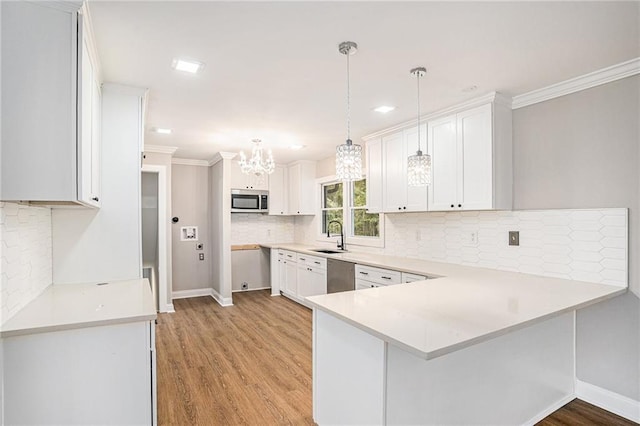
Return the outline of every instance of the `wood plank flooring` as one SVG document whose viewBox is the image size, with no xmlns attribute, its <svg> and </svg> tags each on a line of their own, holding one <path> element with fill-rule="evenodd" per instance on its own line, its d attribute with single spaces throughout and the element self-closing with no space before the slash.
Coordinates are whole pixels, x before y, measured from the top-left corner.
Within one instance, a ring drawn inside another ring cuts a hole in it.
<svg viewBox="0 0 640 426">
<path fill-rule="evenodd" d="M 222 308 L 210 297 L 174 300 L 176 312 L 172 314 L 159 314 L 156 330 L 158 399 L 158 424 L 164 425 L 313 425 L 311 385 L 311 311 L 284 297 L 271 297 L 268 290 L 234 294 L 234 307 Z M 633 425 L 633 423 L 581 401 L 574 400 L 539 423 L 540 426 L 583 425 Z"/>
</svg>

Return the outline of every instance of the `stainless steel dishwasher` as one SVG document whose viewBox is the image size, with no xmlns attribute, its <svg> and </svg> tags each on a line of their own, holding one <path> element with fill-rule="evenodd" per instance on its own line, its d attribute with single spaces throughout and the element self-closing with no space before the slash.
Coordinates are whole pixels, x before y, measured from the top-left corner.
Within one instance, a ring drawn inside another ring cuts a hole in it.
<svg viewBox="0 0 640 426">
<path fill-rule="evenodd" d="M 334 293 L 355 290 L 355 263 L 328 258 L 327 261 L 327 293 Z"/>
</svg>

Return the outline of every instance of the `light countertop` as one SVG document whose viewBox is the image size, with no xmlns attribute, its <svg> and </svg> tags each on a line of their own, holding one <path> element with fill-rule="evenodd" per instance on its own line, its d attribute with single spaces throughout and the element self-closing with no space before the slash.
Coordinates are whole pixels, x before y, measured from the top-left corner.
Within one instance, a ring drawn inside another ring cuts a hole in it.
<svg viewBox="0 0 640 426">
<path fill-rule="evenodd" d="M 431 359 L 501 335 L 540 321 L 593 304 L 626 292 L 627 288 L 482 268 L 382 255 L 350 252 L 328 255 L 311 251 L 309 245 L 287 244 L 273 244 L 271 247 L 349 261 L 360 264 L 397 270 L 440 278 L 425 281 L 310 297 L 306 300 L 316 309 L 320 309 L 377 337 L 425 359 Z"/>
<path fill-rule="evenodd" d="M 0 337 L 4 338 L 13 336 L 123 323 L 154 320 L 156 316 L 155 306 L 149 283 L 145 278 L 136 280 L 116 281 L 101 285 L 95 284 L 65 284 L 51 285 L 39 296 L 27 305 L 1 327 Z"/>
</svg>

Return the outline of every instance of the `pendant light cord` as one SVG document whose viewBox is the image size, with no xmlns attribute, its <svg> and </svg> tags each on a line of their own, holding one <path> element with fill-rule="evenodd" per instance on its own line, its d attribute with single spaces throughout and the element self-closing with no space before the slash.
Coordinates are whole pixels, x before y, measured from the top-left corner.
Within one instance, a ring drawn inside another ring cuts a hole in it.
<svg viewBox="0 0 640 426">
<path fill-rule="evenodd" d="M 418 152 L 421 152 L 421 148 L 420 129 L 420 80 L 420 72 L 416 72 L 417 88 L 417 122 L 418 134 L 417 132 L 418 138 Z"/>
<path fill-rule="evenodd" d="M 350 49 L 350 46 L 347 50 L 346 54 L 347 60 L 347 136 L 348 142 L 350 139 L 350 65 L 349 59 L 351 47 Z"/>
</svg>

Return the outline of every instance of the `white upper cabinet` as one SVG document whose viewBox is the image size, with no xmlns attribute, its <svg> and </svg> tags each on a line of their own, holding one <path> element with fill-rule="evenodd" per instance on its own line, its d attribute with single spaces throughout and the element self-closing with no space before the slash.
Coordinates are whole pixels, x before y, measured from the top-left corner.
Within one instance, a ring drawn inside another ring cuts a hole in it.
<svg viewBox="0 0 640 426">
<path fill-rule="evenodd" d="M 512 209 L 511 111 L 506 106 L 491 103 L 429 122 L 428 138 L 429 142 L 429 151 L 432 157 L 432 185 L 429 204 L 432 211 L 508 209 Z"/>
<path fill-rule="evenodd" d="M 383 212 L 389 213 L 427 211 L 427 187 L 409 187 L 407 171 L 408 157 L 416 153 L 418 148 L 417 139 L 417 128 L 414 127 L 382 137 L 381 146 L 382 158 L 378 161 L 382 162 L 382 174 L 383 190 L 381 195 L 383 202 Z M 426 126 L 421 126 L 422 151 L 426 154 Z"/>
<path fill-rule="evenodd" d="M 268 200 L 269 206 L 269 215 L 288 215 L 288 181 L 287 168 L 283 166 L 277 165 L 273 173 L 269 177 L 269 196 Z"/>
<path fill-rule="evenodd" d="M 289 192 L 288 202 L 289 214 L 294 215 L 316 215 L 316 185 L 315 181 L 316 177 L 316 163 L 312 161 L 299 161 L 289 166 L 288 170 Z"/>
<path fill-rule="evenodd" d="M 54 205 L 80 204 L 98 207 L 100 187 L 100 87 L 95 63 L 84 62 L 92 50 L 85 47 L 85 34 L 79 2 L 36 2 L 17 1 L 1 3 L 2 11 L 1 35 L 2 39 L 2 153 L 0 199 L 8 201 L 28 201 Z"/>
<path fill-rule="evenodd" d="M 423 153 L 431 155 L 432 167 L 431 184 L 427 187 L 409 187 L 407 180 L 407 161 L 409 156 L 415 154 L 418 148 L 417 139 L 417 127 L 408 125 L 403 131 L 395 128 L 387 133 L 380 132 L 367 138 L 367 189 L 368 209 L 373 212 L 445 211 L 460 210 L 512 209 L 512 130 L 510 102 L 496 92 L 423 118 L 428 123 L 421 128 L 421 146 Z"/>
<path fill-rule="evenodd" d="M 232 161 L 231 168 L 231 189 L 269 190 L 269 176 L 265 175 L 257 176 L 253 174 L 246 174 L 242 172 L 240 167 L 236 161 Z"/>
<path fill-rule="evenodd" d="M 366 147 L 366 166 L 367 178 L 366 189 L 367 211 L 374 213 L 379 213 L 383 211 L 383 187 L 384 183 L 383 174 L 382 138 L 377 138 L 367 142 Z"/>
</svg>

